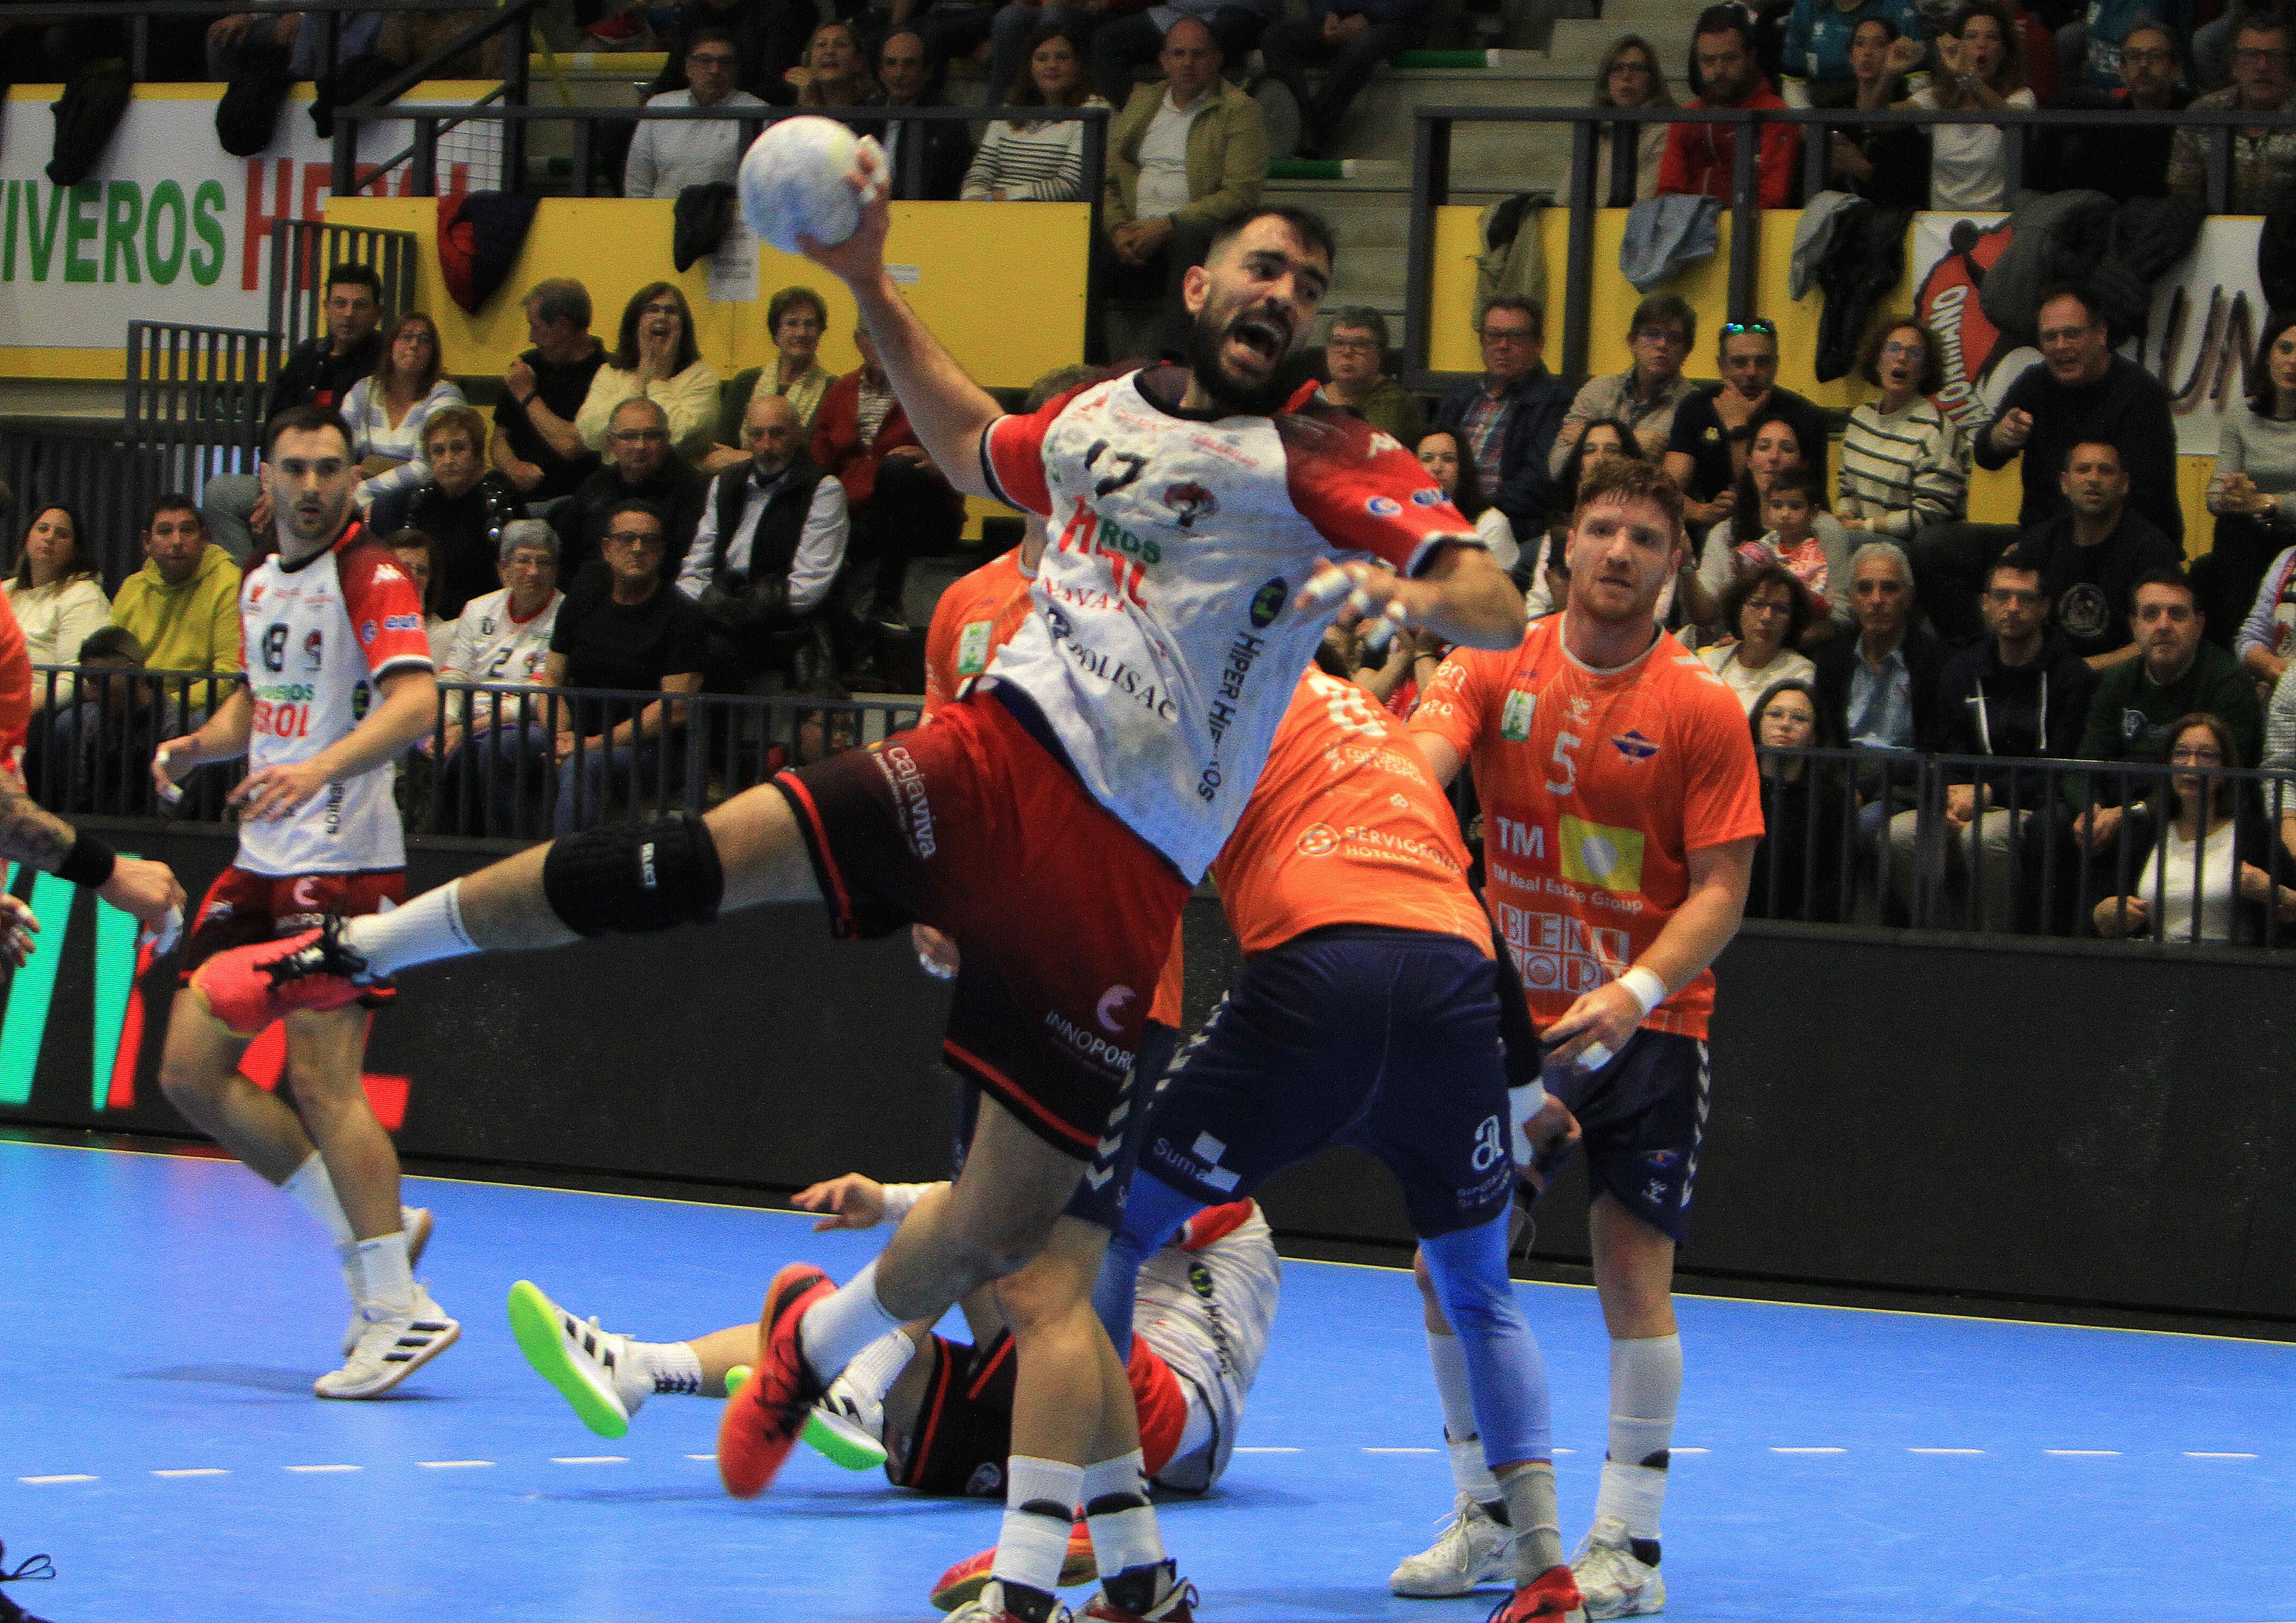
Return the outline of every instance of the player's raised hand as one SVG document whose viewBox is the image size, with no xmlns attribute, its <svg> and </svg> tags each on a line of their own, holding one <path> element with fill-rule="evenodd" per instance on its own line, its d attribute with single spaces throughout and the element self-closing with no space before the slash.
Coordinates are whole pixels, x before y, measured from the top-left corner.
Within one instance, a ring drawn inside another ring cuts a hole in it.
<svg viewBox="0 0 2296 1623">
<path fill-rule="evenodd" d="M 12 969 L 21 967 L 32 955 L 40 926 L 37 916 L 28 903 L 12 895 L 0 892 L 0 963 Z"/>
<path fill-rule="evenodd" d="M 856 1172 L 811 1185 L 792 1197 L 792 1205 L 800 1209 L 826 1214 L 813 1225 L 816 1233 L 837 1229 L 862 1230 L 873 1227 L 882 1220 L 885 1209 L 884 1185 Z"/>
<path fill-rule="evenodd" d="M 873 137 L 864 135 L 858 143 L 853 168 L 846 179 L 860 198 L 859 220 L 853 233 L 842 242 L 826 245 L 808 234 L 800 233 L 797 242 L 802 253 L 850 285 L 872 279 L 882 273 L 885 244 L 890 227 L 890 168 L 881 146 Z"/>
</svg>

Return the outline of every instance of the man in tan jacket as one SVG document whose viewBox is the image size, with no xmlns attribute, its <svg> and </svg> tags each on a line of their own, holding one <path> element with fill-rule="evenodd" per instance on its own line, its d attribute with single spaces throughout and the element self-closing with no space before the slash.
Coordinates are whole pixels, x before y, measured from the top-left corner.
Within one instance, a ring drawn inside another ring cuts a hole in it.
<svg viewBox="0 0 2296 1623">
<path fill-rule="evenodd" d="M 1137 86 L 1111 127 L 1103 221 L 1103 290 L 1116 299 L 1144 299 L 1160 296 L 1165 305 L 1163 347 L 1176 355 L 1185 333 L 1179 290 L 1185 269 L 1201 262 L 1219 224 L 1258 204 L 1267 171 L 1267 136 L 1257 101 L 1220 78 L 1223 57 L 1207 25 L 1185 16 L 1169 29 L 1160 56 L 1167 80 Z"/>
</svg>

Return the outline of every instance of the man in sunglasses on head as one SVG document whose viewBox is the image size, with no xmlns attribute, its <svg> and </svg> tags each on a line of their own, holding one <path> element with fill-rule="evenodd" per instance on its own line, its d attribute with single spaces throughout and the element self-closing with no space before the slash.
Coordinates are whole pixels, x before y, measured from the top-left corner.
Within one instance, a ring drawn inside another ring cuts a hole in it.
<svg viewBox="0 0 2296 1623">
<path fill-rule="evenodd" d="M 1718 331 L 1719 383 L 1694 387 L 1676 411 L 1664 457 L 1665 471 L 1685 489 L 1686 513 L 1692 524 L 1710 523 L 1723 515 L 1711 505 L 1718 493 L 1734 488 L 1758 424 L 1774 416 L 1790 423 L 1807 462 L 1824 485 L 1827 471 L 1823 453 L 1827 439 L 1824 416 L 1808 398 L 1775 384 L 1780 356 L 1775 324 L 1758 316 L 1749 321 L 1726 323 Z M 1821 510 L 1831 509 L 1828 496 Z"/>
</svg>

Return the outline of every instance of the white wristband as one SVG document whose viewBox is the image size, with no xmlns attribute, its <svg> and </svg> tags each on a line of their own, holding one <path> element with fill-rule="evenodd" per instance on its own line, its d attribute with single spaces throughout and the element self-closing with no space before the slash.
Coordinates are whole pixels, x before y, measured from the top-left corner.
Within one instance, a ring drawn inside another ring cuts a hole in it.
<svg viewBox="0 0 2296 1623">
<path fill-rule="evenodd" d="M 1640 1006 L 1643 1017 L 1646 1017 L 1668 996 L 1664 981 L 1654 972 L 1643 966 L 1636 965 L 1629 968 L 1617 979 L 1617 983 L 1634 996 Z"/>
<path fill-rule="evenodd" d="M 910 1210 L 914 1209 L 926 1193 L 939 1185 L 929 1183 L 891 1184 L 883 1185 L 883 1220 L 898 1225 Z"/>
</svg>

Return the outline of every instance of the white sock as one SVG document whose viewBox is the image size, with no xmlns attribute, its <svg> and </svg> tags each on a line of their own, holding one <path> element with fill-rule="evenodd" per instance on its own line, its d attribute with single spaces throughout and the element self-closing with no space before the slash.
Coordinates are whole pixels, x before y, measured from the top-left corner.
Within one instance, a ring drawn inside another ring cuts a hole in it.
<svg viewBox="0 0 2296 1623">
<path fill-rule="evenodd" d="M 1465 1359 L 1458 1337 L 1429 1330 L 1426 1334 L 1431 1361 L 1445 1418 L 1445 1430 L 1456 1490 L 1484 1504 L 1499 1502 L 1504 1498 L 1485 1457 L 1473 1413 Z"/>
<path fill-rule="evenodd" d="M 876 1261 L 873 1260 L 841 1288 L 808 1310 L 800 1326 L 800 1348 L 812 1371 L 823 1382 L 832 1381 L 875 1340 L 899 1330 L 905 1321 L 887 1311 L 876 1297 Z"/>
<path fill-rule="evenodd" d="M 385 977 L 407 967 L 479 952 L 480 947 L 463 928 L 459 909 L 459 879 L 423 893 L 389 912 L 357 916 L 345 922 L 344 940 L 365 957 L 373 974 Z"/>
<path fill-rule="evenodd" d="M 992 1576 L 1000 1581 L 1021 1585 L 1046 1594 L 1056 1594 L 1085 1471 L 1078 1466 L 1013 1454 L 1007 1465 L 1007 1503 L 993 1562 Z"/>
<path fill-rule="evenodd" d="M 1512 1579 L 1518 1586 L 1536 1580 L 1539 1575 L 1563 1562 L 1553 1463 L 1540 1459 L 1511 1474 L 1501 1485 L 1508 1510 L 1513 1538 L 1510 1553 L 1513 1567 Z"/>
<path fill-rule="evenodd" d="M 627 1410 L 634 1414 L 648 1396 L 660 1393 L 699 1396 L 702 1387 L 702 1371 L 698 1355 L 690 1342 L 647 1343 L 625 1339 L 628 1357 L 618 1373 L 617 1386 Z"/>
<path fill-rule="evenodd" d="M 1611 1346 L 1609 1442 L 1595 1515 L 1620 1520 L 1633 1538 L 1657 1542 L 1668 1476 L 1666 1463 L 1675 1426 L 1683 1377 L 1683 1359 L 1678 1334 L 1656 1338 L 1612 1340 Z"/>
<path fill-rule="evenodd" d="M 363 1284 L 357 1299 L 370 1319 L 383 1314 L 403 1314 L 414 1310 L 415 1287 L 403 1231 L 356 1242 L 353 1249 Z"/>
<path fill-rule="evenodd" d="M 1162 1562 L 1166 1555 L 1154 1511 L 1149 1500 L 1144 1454 L 1138 1448 L 1122 1456 L 1086 1467 L 1079 1495 L 1086 1515 L 1098 1573 L 1103 1579 Z M 1095 1513 L 1096 1504 L 1109 1507 Z"/>
<path fill-rule="evenodd" d="M 340 1249 L 352 1243 L 356 1236 L 341 1205 L 322 1157 L 315 1151 L 280 1187 L 283 1191 L 304 1207 L 328 1234 L 332 1242 Z"/>
<path fill-rule="evenodd" d="M 860 1402 L 882 1404 L 886 1391 L 906 1368 L 914 1354 L 914 1345 L 906 1331 L 894 1331 L 873 1341 L 846 1365 L 842 1377 Z"/>
</svg>

